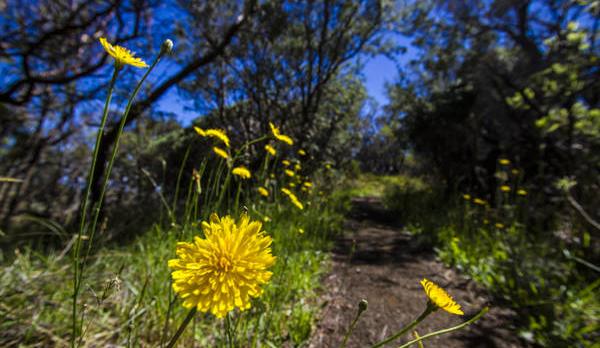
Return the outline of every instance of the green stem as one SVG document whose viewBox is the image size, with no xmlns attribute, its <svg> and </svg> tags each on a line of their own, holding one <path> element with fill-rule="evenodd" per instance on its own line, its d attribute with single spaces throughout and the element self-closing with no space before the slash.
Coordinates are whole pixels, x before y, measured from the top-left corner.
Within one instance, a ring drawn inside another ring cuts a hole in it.
<svg viewBox="0 0 600 348">
<path fill-rule="evenodd" d="M 229 348 L 233 348 L 232 325 L 231 326 L 230 312 L 228 312 L 225 317 L 225 323 L 226 333 L 228 345 Z"/>
<path fill-rule="evenodd" d="M 471 324 L 476 321 L 489 311 L 489 307 L 485 307 L 475 316 L 469 320 L 456 326 L 449 328 L 430 333 L 426 335 L 417 338 L 404 344 L 397 348 L 407 348 L 414 344 L 426 339 L 432 337 L 448 333 L 459 330 Z"/>
<path fill-rule="evenodd" d="M 263 136 L 245 143 L 236 151 L 234 155 L 233 160 L 237 159 L 238 157 L 245 149 L 254 144 L 262 141 L 268 139 L 268 136 Z"/>
<path fill-rule="evenodd" d="M 175 215 L 177 206 L 177 202 L 179 197 L 180 185 L 185 165 L 189 156 L 191 149 L 191 145 L 188 145 L 186 152 L 185 151 L 184 157 L 179 170 L 178 172 L 176 184 L 175 193 L 173 198 L 172 209 L 173 214 L 171 223 L 173 224 L 176 223 L 176 219 Z"/>
<path fill-rule="evenodd" d="M 92 178 L 95 172 L 97 157 L 101 141 L 108 116 L 108 111 L 112 98 L 112 94 L 119 72 L 119 68 L 115 67 L 109 86 L 108 92 L 104 107 L 100 126 L 97 133 L 93 153 L 92 162 L 88 174 L 88 184 L 86 188 L 84 199 L 82 203 L 79 229 L 77 236 L 76 244 L 73 250 L 74 255 L 73 262 L 74 273 L 73 282 L 72 322 L 71 347 L 75 347 L 79 333 L 77 319 L 77 301 L 80 288 L 81 278 L 81 272 L 79 268 L 80 262 L 80 257 L 81 241 L 85 226 L 87 213 L 88 203 L 91 193 Z"/>
<path fill-rule="evenodd" d="M 193 318 L 197 311 L 197 307 L 193 307 L 190 311 L 176 332 L 169 342 L 166 348 L 170 348 L 174 347 L 175 344 L 189 323 Z"/>
<path fill-rule="evenodd" d="M 98 219 L 105 193 L 115 160 L 118 149 L 121 136 L 124 130 L 125 124 L 134 101 L 143 83 L 158 63 L 162 56 L 162 52 L 161 52 L 146 72 L 138 83 L 129 99 L 121 120 L 111 155 L 103 182 L 98 201 L 95 208 L 93 221 L 89 239 L 87 252 L 84 260 L 84 264 L 91 251 L 92 243 L 96 229 Z"/>
<path fill-rule="evenodd" d="M 234 207 L 235 211 L 235 215 L 237 216 L 239 209 L 239 202 L 241 190 L 242 184 L 241 179 L 238 184 L 238 186 L 235 199 L 235 205 Z"/>
<path fill-rule="evenodd" d="M 227 191 L 231 177 L 231 168 L 228 167 L 228 169 L 225 181 L 221 189 L 217 203 L 215 208 L 218 209 L 220 209 L 226 190 Z"/>
<path fill-rule="evenodd" d="M 221 177 L 224 169 L 229 167 L 225 164 L 224 166 L 224 162 L 222 159 L 217 166 L 216 170 L 210 170 L 209 180 L 207 181 L 206 190 L 204 190 L 205 200 L 204 198 L 206 210 L 210 208 L 210 207 L 214 207 L 214 203 L 216 203 L 215 199 L 218 199 L 219 190 L 219 186 L 221 181 Z"/>
<path fill-rule="evenodd" d="M 430 314 L 438 308 L 428 302 L 427 306 L 420 316 L 407 326 L 402 329 L 395 334 L 388 338 L 372 346 L 371 348 L 375 348 L 380 347 L 397 339 L 416 326 L 422 321 Z"/>
<path fill-rule="evenodd" d="M 271 156 L 270 153 L 266 153 L 262 164 L 261 169 L 260 178 L 259 178 L 261 182 L 265 182 L 266 178 L 265 176 L 266 174 L 267 169 L 270 156 Z"/>
<path fill-rule="evenodd" d="M 357 313 L 350 326 L 348 331 L 345 336 L 341 346 L 341 348 L 345 348 L 347 344 L 348 339 L 353 331 L 356 324 L 363 311 L 357 311 Z"/>
</svg>

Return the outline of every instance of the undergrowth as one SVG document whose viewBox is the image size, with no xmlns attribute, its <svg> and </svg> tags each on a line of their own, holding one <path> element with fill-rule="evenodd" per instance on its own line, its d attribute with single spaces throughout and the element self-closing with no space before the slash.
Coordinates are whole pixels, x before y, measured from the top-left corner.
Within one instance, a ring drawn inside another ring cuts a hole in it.
<svg viewBox="0 0 600 348">
<path fill-rule="evenodd" d="M 195 223 L 190 225 L 166 227 L 155 225 L 129 245 L 104 247 L 95 254 L 89 265 L 83 293 L 86 346 L 104 346 L 115 344 L 122 346 L 157 346 L 171 335 L 186 314 L 185 309 L 168 301 L 174 302 L 170 289 L 170 273 L 166 260 L 173 258 L 176 242 L 183 240 L 189 240 L 200 231 Z M 322 199 L 300 215 L 275 204 L 262 208 L 262 215 L 269 215 L 271 221 L 266 223 L 264 228 L 273 238 L 274 255 L 278 257 L 271 282 L 249 311 L 237 313 L 235 319 L 239 324 L 236 340 L 240 346 L 257 346 L 257 342 L 278 347 L 284 344 L 299 345 L 309 337 L 317 311 L 316 296 L 320 278 L 326 269 L 328 246 L 333 235 L 339 232 L 343 211 L 337 210 L 344 202 L 335 205 Z M 14 256 L 7 254 L 0 271 L 0 312 L 3 318 L 0 339 L 0 346 L 43 347 L 68 345 L 68 340 L 72 275 L 69 271 L 70 263 L 63 250 L 44 255 L 31 248 L 14 250 Z M 180 339 L 180 346 L 218 346 L 221 342 L 221 323 L 203 315 L 193 321 L 194 329 Z M 258 220 L 263 217 L 250 211 Z M 170 312 L 173 316 L 165 323 Z"/>
<path fill-rule="evenodd" d="M 439 257 L 446 264 L 458 268 L 491 292 L 497 303 L 513 308 L 517 314 L 517 330 L 520 337 L 528 342 L 550 347 L 597 347 L 600 340 L 600 299 L 597 295 L 600 285 L 597 267 L 581 258 L 591 243 L 589 233 L 577 230 L 583 227 L 559 219 L 537 224 L 530 216 L 535 209 L 541 209 L 534 203 L 545 200 L 534 192 L 523 189 L 518 169 L 501 167 L 496 175 L 499 179 L 495 194 L 485 198 L 469 192 L 455 193 L 448 197 L 445 189 L 436 183 L 421 177 L 402 177 L 380 179 L 364 175 L 361 179 L 372 182 L 362 184 L 365 188 L 376 187 L 384 192 L 382 196 L 385 205 L 399 216 L 409 232 L 422 240 L 435 246 Z M 573 241 L 560 237 L 560 233 L 566 229 L 569 234 L 584 236 Z M 540 226 L 552 226 L 546 230 Z"/>
</svg>

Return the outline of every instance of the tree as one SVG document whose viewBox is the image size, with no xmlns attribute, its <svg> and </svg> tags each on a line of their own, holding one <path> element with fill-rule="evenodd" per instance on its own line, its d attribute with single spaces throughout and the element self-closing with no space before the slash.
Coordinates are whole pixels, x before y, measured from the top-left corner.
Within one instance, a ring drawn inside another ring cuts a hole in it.
<svg viewBox="0 0 600 348">
<path fill-rule="evenodd" d="M 494 182 L 485 182 L 484 178 L 493 177 L 498 157 L 508 156 L 525 170 L 527 180 L 540 189 L 550 186 L 555 179 L 565 173 L 561 152 L 535 124 L 542 114 L 516 111 L 506 103 L 506 99 L 527 87 L 532 78 L 569 56 L 567 46 L 557 46 L 557 50 L 548 50 L 543 41 L 552 37 L 563 37 L 569 21 L 581 20 L 591 44 L 597 39 L 598 16 L 586 11 L 585 4 L 568 1 L 443 1 L 419 2 L 407 17 L 406 33 L 414 37 L 414 44 L 421 48 L 421 55 L 413 66 L 413 75 L 396 83 L 390 90 L 391 102 L 388 111 L 401 121 L 399 132 L 404 132 L 411 140 L 412 149 L 417 153 L 426 154 L 425 159 L 431 159 L 434 167 L 444 172 L 445 182 L 467 186 L 477 184 L 482 191 L 493 192 Z M 588 89 L 595 84 L 597 71 L 586 74 Z M 468 163 L 460 162 L 452 153 L 461 153 L 469 157 L 462 159 Z M 593 55 L 597 55 L 597 46 L 590 44 L 587 49 Z M 429 135 L 434 139 L 447 139 L 438 141 L 421 141 Z M 434 136 L 437 131 L 446 134 L 446 138 Z M 450 118 L 448 112 L 457 114 Z"/>
</svg>

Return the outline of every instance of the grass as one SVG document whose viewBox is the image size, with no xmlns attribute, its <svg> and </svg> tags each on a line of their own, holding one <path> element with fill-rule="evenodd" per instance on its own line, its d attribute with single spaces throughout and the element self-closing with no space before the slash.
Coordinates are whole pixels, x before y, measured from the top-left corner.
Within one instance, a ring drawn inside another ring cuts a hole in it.
<svg viewBox="0 0 600 348">
<path fill-rule="evenodd" d="M 84 306 L 84 346 L 116 344 L 124 346 L 157 346 L 173 333 L 188 312 L 176 302 L 170 309 L 170 273 L 166 260 L 173 258 L 176 241 L 189 240 L 198 232 L 196 227 L 188 226 L 166 228 L 156 225 L 129 245 L 105 247 L 96 253 L 90 263 L 81 295 Z M 330 207 L 315 204 L 301 215 L 275 204 L 265 211 L 271 215 L 272 222 L 266 224 L 265 228 L 274 238 L 274 253 L 278 258 L 271 283 L 265 289 L 264 295 L 256 301 L 249 312 L 237 312 L 234 318 L 238 326 L 235 340 L 242 346 L 256 347 L 258 342 L 280 346 L 284 344 L 298 345 L 308 339 L 317 309 L 315 297 L 320 278 L 325 271 L 328 258 L 327 250 L 330 237 L 339 231 L 341 215 Z M 69 259 L 60 251 L 45 255 L 28 248 L 15 251 L 14 258 L 0 269 L 0 312 L 4 318 L 1 329 L 0 346 L 66 346 L 70 327 L 71 274 Z M 187 330 L 179 342 L 179 346 L 216 346 L 222 343 L 221 322 L 213 319 L 208 315 L 198 315 L 191 330 Z M 173 313 L 164 335 L 164 328 L 168 313 Z M 298 226 L 303 226 L 304 234 L 299 233 Z"/>
<path fill-rule="evenodd" d="M 379 175 L 368 173 L 361 173 L 354 178 L 349 180 L 347 184 L 347 195 L 354 197 L 365 197 L 384 198 L 389 189 L 394 189 L 415 188 L 420 189 L 425 187 L 425 184 L 421 178 L 413 177 L 405 175 Z"/>
</svg>

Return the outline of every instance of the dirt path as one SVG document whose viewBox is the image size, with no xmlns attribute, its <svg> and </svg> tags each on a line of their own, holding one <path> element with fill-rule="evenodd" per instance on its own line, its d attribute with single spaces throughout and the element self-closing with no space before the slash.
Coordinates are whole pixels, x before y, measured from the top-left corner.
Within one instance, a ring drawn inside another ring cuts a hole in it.
<svg viewBox="0 0 600 348">
<path fill-rule="evenodd" d="M 425 277 L 444 287 L 463 308 L 469 318 L 490 301 L 484 292 L 478 289 L 475 284 L 435 259 L 434 251 L 421 248 L 414 239 L 400 228 L 390 224 L 388 214 L 376 199 L 358 199 L 353 202 L 355 207 L 346 224 L 347 233 L 337 241 L 333 256 L 332 272 L 324 279 L 323 309 L 314 334 L 309 343 L 309 347 L 339 347 L 350 322 L 354 317 L 359 300 L 363 298 L 369 302 L 368 309 L 361 317 L 348 343 L 348 347 L 367 347 L 396 331 L 419 315 L 424 308 L 426 299 L 419 281 Z M 496 347 L 500 348 L 525 347 L 515 337 L 515 330 L 510 326 L 512 311 L 492 306 L 489 313 L 470 328 L 424 342 L 426 347 Z M 417 329 L 421 335 L 439 329 L 455 325 L 461 322 L 461 318 L 439 310 L 427 318 Z M 352 244 L 356 250 L 351 256 Z M 398 347 L 398 343 L 388 347 Z"/>
</svg>

